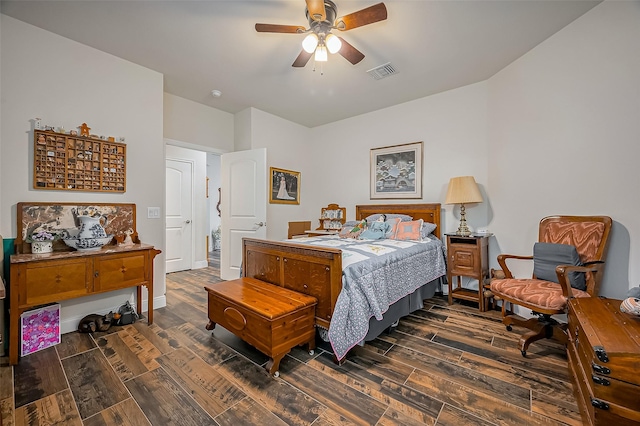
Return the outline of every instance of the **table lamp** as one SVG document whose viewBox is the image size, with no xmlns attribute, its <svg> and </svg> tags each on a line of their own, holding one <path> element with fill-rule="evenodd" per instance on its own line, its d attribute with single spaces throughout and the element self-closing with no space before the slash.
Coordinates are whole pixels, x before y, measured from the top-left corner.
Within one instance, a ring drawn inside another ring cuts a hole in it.
<svg viewBox="0 0 640 426">
<path fill-rule="evenodd" d="M 473 176 L 451 177 L 448 187 L 445 204 L 461 204 L 461 213 L 460 223 L 455 235 L 465 236 L 469 236 L 471 233 L 466 223 L 465 210 L 465 204 L 470 203 L 478 203 L 483 201 L 481 194 Z"/>
</svg>

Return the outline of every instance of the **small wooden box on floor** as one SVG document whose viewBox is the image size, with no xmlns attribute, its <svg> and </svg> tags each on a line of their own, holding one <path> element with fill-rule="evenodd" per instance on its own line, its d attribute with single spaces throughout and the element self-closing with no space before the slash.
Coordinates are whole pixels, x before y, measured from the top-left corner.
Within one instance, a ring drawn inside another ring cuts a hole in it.
<svg viewBox="0 0 640 426">
<path fill-rule="evenodd" d="M 590 425 L 640 425 L 640 318 L 619 311 L 621 300 L 591 297 L 587 298 L 571 299 L 569 303 L 568 326 L 569 341 L 568 346 L 569 366 L 575 393 L 584 423 Z"/>
<path fill-rule="evenodd" d="M 266 367 L 270 374 L 277 376 L 280 361 L 294 346 L 307 343 L 309 351 L 315 350 L 315 327 L 314 329 L 316 298 L 251 278 L 240 278 L 240 279 L 211 284 L 204 287 L 208 293 L 208 312 L 209 322 L 206 328 L 211 331 L 218 323 L 271 358 Z"/>
</svg>

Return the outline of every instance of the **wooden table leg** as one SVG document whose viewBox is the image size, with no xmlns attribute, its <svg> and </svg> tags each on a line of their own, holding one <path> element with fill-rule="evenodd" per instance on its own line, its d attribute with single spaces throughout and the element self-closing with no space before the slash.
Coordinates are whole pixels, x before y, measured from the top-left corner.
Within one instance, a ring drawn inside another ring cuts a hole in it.
<svg viewBox="0 0 640 426">
<path fill-rule="evenodd" d="M 20 313 L 17 308 L 12 308 L 10 313 L 9 336 L 10 334 L 9 343 L 9 361 L 10 365 L 17 365 L 18 361 L 19 351 L 18 352 L 19 344 L 20 327 L 19 325 Z"/>
</svg>

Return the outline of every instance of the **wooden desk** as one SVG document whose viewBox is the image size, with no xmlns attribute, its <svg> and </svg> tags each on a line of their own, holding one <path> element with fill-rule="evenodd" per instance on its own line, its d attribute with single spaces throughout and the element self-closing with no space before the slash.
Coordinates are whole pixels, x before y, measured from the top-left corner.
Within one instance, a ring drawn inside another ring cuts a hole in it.
<svg viewBox="0 0 640 426">
<path fill-rule="evenodd" d="M 24 254 L 12 255 L 10 259 L 10 294 L 9 361 L 11 365 L 17 365 L 20 339 L 20 315 L 26 310 L 42 305 L 80 297 L 137 286 L 137 313 L 142 314 L 142 285 L 148 288 L 148 323 L 153 324 L 153 259 L 161 252 L 150 245 L 137 244 L 128 247 L 106 246 L 97 251 L 56 252 L 43 254 Z"/>
</svg>

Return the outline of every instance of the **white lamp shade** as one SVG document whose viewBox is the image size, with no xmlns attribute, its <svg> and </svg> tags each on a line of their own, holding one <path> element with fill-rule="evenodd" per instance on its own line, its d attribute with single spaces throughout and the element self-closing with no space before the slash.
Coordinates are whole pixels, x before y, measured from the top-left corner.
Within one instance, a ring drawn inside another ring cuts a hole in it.
<svg viewBox="0 0 640 426">
<path fill-rule="evenodd" d="M 337 52 L 341 49 L 342 45 L 342 43 L 339 37 L 338 37 L 333 34 L 328 34 L 326 38 L 326 46 L 328 50 L 331 54 L 333 54 Z"/>
<path fill-rule="evenodd" d="M 313 53 L 315 50 L 318 44 L 318 38 L 316 34 L 315 33 L 311 33 L 305 37 L 302 43 L 302 46 L 304 50 L 308 53 Z"/>
<path fill-rule="evenodd" d="M 320 62 L 324 62 L 328 60 L 327 50 L 325 46 L 323 45 L 319 45 L 321 46 L 318 46 L 315 52 L 315 61 Z"/>
<path fill-rule="evenodd" d="M 449 184 L 445 202 L 445 204 L 455 204 L 478 203 L 483 201 L 483 199 L 477 184 L 473 176 L 464 176 L 460 177 L 451 178 Z"/>
</svg>

